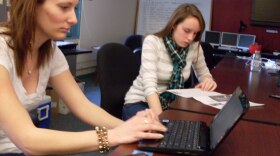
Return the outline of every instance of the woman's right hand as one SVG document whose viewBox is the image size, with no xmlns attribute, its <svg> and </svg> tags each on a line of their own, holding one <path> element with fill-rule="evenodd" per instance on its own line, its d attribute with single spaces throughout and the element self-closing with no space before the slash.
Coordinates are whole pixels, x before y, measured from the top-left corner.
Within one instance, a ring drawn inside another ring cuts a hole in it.
<svg viewBox="0 0 280 156">
<path fill-rule="evenodd" d="M 109 146 L 113 146 L 121 144 L 130 143 L 137 141 L 141 139 L 159 139 L 163 138 L 163 135 L 159 132 L 164 132 L 168 129 L 162 125 L 159 121 L 157 117 L 151 110 L 147 109 L 144 111 L 138 112 L 136 115 L 121 125 L 111 130 L 109 130 L 108 135 Z"/>
</svg>

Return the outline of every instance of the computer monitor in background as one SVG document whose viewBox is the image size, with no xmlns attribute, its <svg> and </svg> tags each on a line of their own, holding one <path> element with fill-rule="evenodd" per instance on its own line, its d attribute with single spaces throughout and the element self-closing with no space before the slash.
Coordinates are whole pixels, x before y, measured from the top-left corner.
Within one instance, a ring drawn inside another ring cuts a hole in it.
<svg viewBox="0 0 280 156">
<path fill-rule="evenodd" d="M 221 32 L 215 31 L 205 31 L 205 42 L 209 43 L 213 46 L 219 46 L 220 44 Z"/>
<path fill-rule="evenodd" d="M 239 36 L 237 48 L 243 49 L 241 50 L 243 51 L 247 51 L 249 50 L 249 46 L 254 43 L 255 43 L 255 39 L 256 37 L 255 35 L 243 34 L 239 34 Z"/>
<path fill-rule="evenodd" d="M 222 32 L 221 45 L 223 47 L 235 48 L 237 47 L 238 39 L 238 34 L 236 33 Z"/>
</svg>

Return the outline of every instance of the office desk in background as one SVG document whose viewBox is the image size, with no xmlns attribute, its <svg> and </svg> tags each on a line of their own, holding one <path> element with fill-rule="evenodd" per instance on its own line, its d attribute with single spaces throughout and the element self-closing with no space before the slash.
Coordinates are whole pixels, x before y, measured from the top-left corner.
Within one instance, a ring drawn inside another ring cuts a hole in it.
<svg viewBox="0 0 280 156">
<path fill-rule="evenodd" d="M 90 49 L 83 49 L 79 48 L 75 48 L 73 49 L 61 49 L 61 50 L 65 56 L 67 61 L 68 62 L 70 71 L 74 77 L 77 76 L 77 55 L 85 54 L 88 53 L 92 53 L 92 50 Z"/>
<path fill-rule="evenodd" d="M 214 53 L 213 55 L 217 57 L 221 57 L 222 58 L 226 56 L 234 56 L 232 57 L 239 56 L 243 56 L 250 57 L 252 54 L 248 51 L 243 51 L 240 49 L 235 48 L 221 49 L 221 47 L 215 46 L 214 47 Z M 261 55 L 263 58 L 272 59 L 280 59 L 280 55 L 274 55 L 272 51 L 263 51 L 262 50 Z"/>
<path fill-rule="evenodd" d="M 270 125 L 251 122 L 240 120 L 236 125 L 229 135 L 223 141 L 217 149 L 213 154 L 215 156 L 242 156 L 240 155 L 248 156 L 253 155 L 268 156 L 280 155 L 280 126 L 276 126 Z M 205 121 L 209 125 L 213 118 L 213 116 L 205 115 L 201 114 L 175 110 L 165 110 L 160 116 L 161 119 L 165 119 L 196 120 Z M 133 150 L 137 149 L 137 143 L 132 144 L 122 145 L 118 147 L 111 153 L 108 155 L 113 156 L 127 155 L 131 154 Z M 168 156 L 168 154 L 153 153 L 153 156 Z"/>
<path fill-rule="evenodd" d="M 246 51 L 241 51 L 237 49 L 232 48 L 232 50 L 219 49 L 217 46 L 214 46 L 212 54 L 213 56 L 213 60 L 214 64 L 218 64 L 222 59 L 228 57 L 232 57 L 234 58 L 238 56 L 245 57 L 250 57 L 253 55 L 250 52 Z M 280 60 L 280 54 L 278 55 L 273 54 L 273 52 L 266 51 L 262 51 L 261 53 L 261 57 L 264 58 L 275 60 Z"/>
<path fill-rule="evenodd" d="M 247 61 L 233 58 L 224 58 L 211 72 L 218 86 L 216 91 L 221 93 L 230 94 L 234 91 L 237 86 L 240 86 L 250 101 L 258 103 L 264 103 L 266 106 L 255 107 L 251 107 L 247 113 L 243 118 L 247 120 L 280 126 L 280 103 L 279 99 L 269 97 L 269 95 L 274 94 L 280 95 L 280 88 L 276 86 L 279 76 L 275 76 L 268 74 L 267 70 L 263 69 L 259 72 L 250 72 L 250 66 L 244 63 Z M 173 104 L 169 105 L 171 109 L 176 109 L 213 115 L 217 113 L 219 110 L 203 104 L 193 99 L 178 97 Z"/>
</svg>

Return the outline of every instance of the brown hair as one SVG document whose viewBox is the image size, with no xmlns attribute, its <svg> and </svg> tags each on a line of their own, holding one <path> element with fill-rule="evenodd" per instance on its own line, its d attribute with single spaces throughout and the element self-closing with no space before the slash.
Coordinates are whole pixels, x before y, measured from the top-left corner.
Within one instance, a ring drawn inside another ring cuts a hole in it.
<svg viewBox="0 0 280 156">
<path fill-rule="evenodd" d="M 198 19 L 201 28 L 200 30 L 197 34 L 194 40 L 195 41 L 200 41 L 204 30 L 205 28 L 205 22 L 203 17 L 201 13 L 198 8 L 194 5 L 192 4 L 186 3 L 181 5 L 173 12 L 173 13 L 170 18 L 165 27 L 160 31 L 154 34 L 155 35 L 159 37 L 163 37 L 171 33 L 172 33 L 174 27 L 175 27 L 180 23 L 186 19 L 187 17 L 192 16 Z"/>
<path fill-rule="evenodd" d="M 10 39 L 7 43 L 9 47 L 13 50 L 17 74 L 20 78 L 22 76 L 25 65 L 27 58 L 27 54 L 31 52 L 31 43 L 33 43 L 35 39 L 36 19 L 36 9 L 38 6 L 43 4 L 45 0 L 10 0 L 11 5 L 9 10 L 10 14 L 10 20 L 4 25 L 9 29 L 2 33 L 0 33 L 10 37 Z M 37 63 L 36 68 L 39 68 L 48 62 L 53 52 L 51 40 L 47 40 L 39 49 L 38 59 Z"/>
</svg>

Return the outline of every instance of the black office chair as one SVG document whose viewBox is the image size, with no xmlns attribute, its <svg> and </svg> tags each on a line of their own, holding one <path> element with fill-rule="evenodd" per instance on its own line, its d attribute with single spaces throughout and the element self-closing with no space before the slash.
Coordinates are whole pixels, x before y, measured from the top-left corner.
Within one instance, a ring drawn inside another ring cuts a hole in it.
<svg viewBox="0 0 280 156">
<path fill-rule="evenodd" d="M 122 109 L 124 102 L 124 98 L 126 93 L 132 84 L 133 80 L 135 79 L 139 72 L 140 66 L 135 55 L 129 48 L 124 45 L 117 43 L 108 43 L 101 47 L 97 55 L 97 65 L 98 77 L 101 93 L 101 107 L 108 112 L 117 118 L 121 118 L 122 114 Z"/>
<path fill-rule="evenodd" d="M 125 45 L 131 49 L 133 51 L 137 48 L 142 48 L 143 36 L 141 35 L 131 35 L 129 36 L 128 36 L 124 42 L 124 46 Z"/>
<path fill-rule="evenodd" d="M 190 76 L 188 80 L 186 82 L 185 80 L 184 87 L 185 88 L 193 88 L 198 82 L 198 80 L 193 69 L 193 67 L 191 67 Z"/>
<path fill-rule="evenodd" d="M 213 69 L 213 67 L 215 67 L 218 62 L 215 62 L 214 55 L 212 55 L 216 52 L 214 52 L 214 48 L 210 45 L 210 43 L 205 42 L 201 42 L 201 46 L 203 50 L 204 53 L 205 61 L 209 70 Z"/>
<path fill-rule="evenodd" d="M 133 52 L 136 56 L 137 60 L 140 66 L 141 64 L 141 60 L 142 48 L 136 48 Z"/>
<path fill-rule="evenodd" d="M 216 63 L 215 64 L 214 54 L 213 56 L 214 52 L 214 49 L 210 44 L 205 42 L 201 42 L 201 46 L 203 50 L 206 64 L 209 70 L 213 69 L 218 62 Z M 185 82 L 184 87 L 186 88 L 188 88 L 195 87 L 193 86 L 199 82 L 192 67 L 191 66 L 191 71 L 189 79 Z"/>
</svg>

